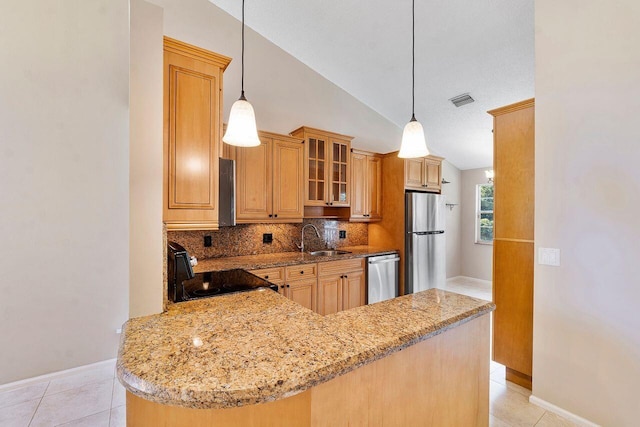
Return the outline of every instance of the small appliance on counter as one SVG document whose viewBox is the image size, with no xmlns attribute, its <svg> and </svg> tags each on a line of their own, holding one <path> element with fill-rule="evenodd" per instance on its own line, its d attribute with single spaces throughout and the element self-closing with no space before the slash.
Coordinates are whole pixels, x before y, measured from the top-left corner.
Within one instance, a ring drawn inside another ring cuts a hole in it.
<svg viewBox="0 0 640 427">
<path fill-rule="evenodd" d="M 271 283 L 242 269 L 199 273 L 193 273 L 188 252 L 180 245 L 173 242 L 168 242 L 168 297 L 174 302 L 180 302 L 226 294 L 230 293 L 251 291 L 260 288 L 268 288 L 277 292 L 278 286 Z"/>
</svg>

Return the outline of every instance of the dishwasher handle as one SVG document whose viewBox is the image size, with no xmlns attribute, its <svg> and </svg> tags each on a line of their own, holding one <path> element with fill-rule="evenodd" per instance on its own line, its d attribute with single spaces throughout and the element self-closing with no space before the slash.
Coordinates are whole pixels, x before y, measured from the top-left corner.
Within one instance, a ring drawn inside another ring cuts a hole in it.
<svg viewBox="0 0 640 427">
<path fill-rule="evenodd" d="M 399 261 L 400 260 L 399 256 L 394 258 L 379 260 L 369 260 L 368 263 L 371 264 L 379 264 L 393 262 Z"/>
</svg>

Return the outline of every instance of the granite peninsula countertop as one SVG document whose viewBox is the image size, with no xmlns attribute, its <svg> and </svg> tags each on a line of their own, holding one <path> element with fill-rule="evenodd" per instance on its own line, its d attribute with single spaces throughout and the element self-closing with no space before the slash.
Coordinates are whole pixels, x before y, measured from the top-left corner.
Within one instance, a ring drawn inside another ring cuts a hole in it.
<svg viewBox="0 0 640 427">
<path fill-rule="evenodd" d="M 352 252 L 347 254 L 332 256 L 314 256 L 307 253 L 297 252 L 289 252 L 229 257 L 199 259 L 197 265 L 193 267 L 195 273 L 214 271 L 226 270 L 238 268 L 248 270 L 321 262 L 334 261 L 356 258 L 395 253 L 396 249 L 371 246 L 362 246 L 342 247 L 337 249 Z"/>
<path fill-rule="evenodd" d="M 121 383 L 133 394 L 156 403 L 193 408 L 221 408 L 243 406 L 276 400 L 291 396 L 492 311 L 496 308 L 493 303 L 437 289 L 433 289 L 324 316 L 319 315 L 272 291 L 258 290 L 175 304 L 164 313 L 131 319 L 123 327 L 117 363 L 117 374 Z"/>
</svg>

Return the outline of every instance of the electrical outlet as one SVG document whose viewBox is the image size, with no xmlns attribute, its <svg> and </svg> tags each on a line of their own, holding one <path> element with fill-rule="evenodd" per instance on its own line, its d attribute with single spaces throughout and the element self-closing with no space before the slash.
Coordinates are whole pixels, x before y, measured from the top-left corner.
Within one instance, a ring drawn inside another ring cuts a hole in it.
<svg viewBox="0 0 640 427">
<path fill-rule="evenodd" d="M 339 230 L 339 238 L 341 239 L 345 239 L 346 237 L 346 230 Z"/>
<path fill-rule="evenodd" d="M 204 247 L 211 247 L 212 245 L 212 236 L 208 235 L 207 235 L 205 236 L 204 237 Z"/>
<path fill-rule="evenodd" d="M 538 263 L 541 265 L 560 266 L 560 250 L 555 248 L 544 248 L 540 247 L 538 255 Z"/>
<path fill-rule="evenodd" d="M 273 242 L 273 238 L 272 233 L 264 233 L 263 236 L 263 244 L 270 244 Z"/>
</svg>

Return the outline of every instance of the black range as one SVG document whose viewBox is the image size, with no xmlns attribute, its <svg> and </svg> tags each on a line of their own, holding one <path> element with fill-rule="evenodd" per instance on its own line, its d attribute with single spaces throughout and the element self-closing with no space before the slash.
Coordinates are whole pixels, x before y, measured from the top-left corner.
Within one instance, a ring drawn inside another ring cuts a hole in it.
<svg viewBox="0 0 640 427">
<path fill-rule="evenodd" d="M 183 300 L 189 300 L 208 297 L 230 293 L 248 291 L 263 287 L 269 288 L 277 292 L 278 287 L 263 279 L 253 274 L 241 269 L 232 270 L 200 273 L 195 273 L 193 278 L 182 282 L 184 291 L 183 296 Z"/>
</svg>

